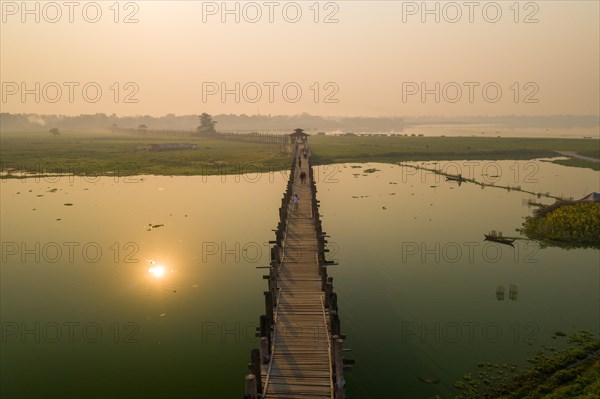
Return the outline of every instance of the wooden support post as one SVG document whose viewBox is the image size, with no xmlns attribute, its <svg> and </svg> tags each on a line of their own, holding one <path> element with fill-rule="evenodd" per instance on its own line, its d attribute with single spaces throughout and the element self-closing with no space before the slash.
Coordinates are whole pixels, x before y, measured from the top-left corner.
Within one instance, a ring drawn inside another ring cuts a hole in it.
<svg viewBox="0 0 600 399">
<path fill-rule="evenodd" d="M 276 279 L 273 271 L 275 267 L 271 266 L 270 268 L 270 272 L 269 276 L 264 276 L 268 278 L 268 287 L 269 291 L 273 297 L 276 290 Z"/>
<path fill-rule="evenodd" d="M 253 349 L 251 352 L 251 369 L 252 373 L 256 378 L 256 385 L 258 393 L 262 393 L 262 382 L 260 358 L 260 349 Z"/>
<path fill-rule="evenodd" d="M 329 281 L 328 280 L 325 286 L 325 305 L 329 308 L 331 301 L 331 297 L 333 290 L 333 286 L 331 282 Z"/>
<path fill-rule="evenodd" d="M 266 315 L 261 315 L 260 318 L 260 322 L 259 326 L 260 334 L 261 337 L 267 337 L 269 332 L 269 328 L 268 319 Z"/>
<path fill-rule="evenodd" d="M 274 321 L 274 314 L 273 310 L 274 308 L 273 297 L 270 291 L 266 291 L 264 292 L 265 300 L 266 313 L 269 323 L 269 325 L 272 325 Z"/>
<path fill-rule="evenodd" d="M 256 378 L 254 374 L 249 374 L 245 376 L 245 394 L 244 399 L 257 399 L 258 397 L 257 384 Z"/>
<path fill-rule="evenodd" d="M 260 348 L 261 360 L 264 365 L 270 361 L 270 356 L 269 339 L 266 337 L 261 337 L 260 340 Z"/>
<path fill-rule="evenodd" d="M 330 310 L 330 317 L 331 331 L 332 335 L 335 335 L 340 336 L 341 334 L 341 329 L 339 317 L 336 310 Z"/>
<path fill-rule="evenodd" d="M 276 261 L 279 265 L 281 263 L 282 249 L 282 248 L 279 244 L 278 246 L 277 244 L 275 253 L 276 255 Z M 283 234 L 283 227 L 282 229 L 282 236 Z"/>
<path fill-rule="evenodd" d="M 337 311 L 338 310 L 337 297 L 337 293 L 333 292 L 331 295 L 330 304 L 329 309 Z"/>
<path fill-rule="evenodd" d="M 260 333 L 260 337 L 267 337 L 268 341 L 268 344 L 269 354 L 271 350 L 271 339 L 272 341 L 271 332 L 271 326 L 269 323 L 268 317 L 266 315 L 262 315 L 261 317 L 260 315 L 260 328 L 259 326 Z"/>
<path fill-rule="evenodd" d="M 332 341 L 334 341 L 334 352 L 335 356 L 334 360 L 335 366 L 335 399 L 345 399 L 345 381 L 343 373 L 343 339 L 337 338 Z"/>
<path fill-rule="evenodd" d="M 328 303 L 333 292 L 333 277 L 327 277 L 326 287 L 325 294 L 326 292 L 326 299 Z M 324 265 L 326 265 L 326 261 L 324 261 Z M 328 286 L 331 288 L 327 288 Z M 326 291 L 330 290 L 329 291 L 329 292 Z"/>
<path fill-rule="evenodd" d="M 277 274 L 276 270 L 273 266 L 270 268 L 269 283 L 269 289 L 272 298 L 276 298 L 277 286 Z M 277 306 L 276 302 L 273 306 Z"/>
</svg>

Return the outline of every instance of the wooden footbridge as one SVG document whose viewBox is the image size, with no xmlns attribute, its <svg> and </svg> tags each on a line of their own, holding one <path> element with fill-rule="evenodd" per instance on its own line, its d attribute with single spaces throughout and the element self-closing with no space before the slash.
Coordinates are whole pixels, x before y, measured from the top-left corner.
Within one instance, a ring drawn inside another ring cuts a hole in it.
<svg viewBox="0 0 600 399">
<path fill-rule="evenodd" d="M 316 198 L 316 187 L 306 135 L 298 128 L 295 134 L 290 178 L 279 211 L 280 220 L 276 232 L 276 240 L 271 242 L 271 262 L 268 275 L 263 277 L 268 280 L 268 291 L 264 291 L 266 314 L 260 317 L 260 325 L 256 334 L 260 337 L 260 348 L 251 351 L 250 373 L 245 378 L 245 399 L 345 398 L 344 368 L 350 366 L 354 361 L 343 358 L 343 336 L 340 331 L 340 321 L 338 316 L 337 296 L 333 291 L 332 278 L 327 276 L 327 267 L 335 263 L 325 259 L 327 236 L 322 230 L 318 210 L 319 202 Z M 296 193 L 299 198 L 298 208 L 294 204 L 293 197 Z M 302 172 L 307 178 L 301 180 Z"/>
</svg>

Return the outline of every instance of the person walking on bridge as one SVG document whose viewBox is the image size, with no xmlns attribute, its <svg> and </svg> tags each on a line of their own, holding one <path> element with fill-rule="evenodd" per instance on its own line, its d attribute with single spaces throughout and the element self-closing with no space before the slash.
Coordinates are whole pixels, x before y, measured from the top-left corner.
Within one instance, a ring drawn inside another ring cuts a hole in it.
<svg viewBox="0 0 600 399">
<path fill-rule="evenodd" d="M 297 212 L 299 208 L 299 199 L 298 194 L 294 194 L 293 200 L 294 208 L 294 213 L 298 213 Z"/>
<path fill-rule="evenodd" d="M 305 182 L 306 176 L 306 174 L 303 170 L 300 174 L 301 185 L 302 184 L 306 183 Z"/>
</svg>

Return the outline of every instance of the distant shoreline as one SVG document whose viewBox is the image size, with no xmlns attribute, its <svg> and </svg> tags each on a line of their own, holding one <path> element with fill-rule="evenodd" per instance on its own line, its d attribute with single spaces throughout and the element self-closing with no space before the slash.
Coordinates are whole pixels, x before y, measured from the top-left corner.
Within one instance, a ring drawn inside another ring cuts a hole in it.
<svg viewBox="0 0 600 399">
<path fill-rule="evenodd" d="M 61 175 L 128 176 L 151 175 L 184 176 L 204 176 L 277 171 L 289 169 L 291 156 L 280 143 L 258 142 L 213 136 L 167 136 L 135 134 L 120 134 L 100 131 L 87 133 L 65 131 L 55 136 L 47 132 L 30 133 L 14 132 L 3 133 L 0 138 L 0 170 L 4 178 L 23 178 Z M 453 137 L 409 136 L 399 135 L 390 137 L 366 136 L 351 137 L 314 135 L 309 138 L 315 164 L 357 163 L 380 162 L 385 163 L 457 160 L 524 160 L 555 157 L 567 155 L 569 159 L 548 161 L 568 166 L 585 167 L 599 171 L 600 163 L 590 161 L 584 158 L 600 159 L 600 139 L 523 138 L 495 137 Z M 167 151 L 143 151 L 139 149 L 158 144 L 176 149 Z M 166 144 L 178 143 L 182 150 Z M 19 177 L 20 172 L 36 174 Z M 13 171 L 12 176 L 6 177 L 7 171 Z"/>
</svg>

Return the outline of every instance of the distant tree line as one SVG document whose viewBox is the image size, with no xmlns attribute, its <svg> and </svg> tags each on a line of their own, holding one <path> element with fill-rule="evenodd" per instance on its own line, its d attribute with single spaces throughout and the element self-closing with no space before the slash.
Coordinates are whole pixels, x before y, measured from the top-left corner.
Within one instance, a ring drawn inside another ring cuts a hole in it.
<svg viewBox="0 0 600 399">
<path fill-rule="evenodd" d="M 599 117 L 594 115 L 582 116 L 561 115 L 557 116 L 522 116 L 444 117 L 326 117 L 304 113 L 296 115 L 254 115 L 218 114 L 211 117 L 213 122 L 218 121 L 220 132 L 235 131 L 290 131 L 301 125 L 307 132 L 329 131 L 354 132 L 369 132 L 402 131 L 404 127 L 410 125 L 443 123 L 448 124 L 497 124 L 522 127 L 595 127 L 599 125 Z M 38 130 L 46 130 L 51 127 L 63 130 L 89 130 L 125 128 L 136 129 L 141 125 L 146 125 L 148 129 L 197 130 L 203 121 L 198 122 L 198 115 L 185 115 L 177 116 L 171 113 L 160 117 L 155 117 L 148 115 L 126 116 L 119 117 L 115 114 L 107 115 L 103 113 L 85 114 L 74 116 L 0 113 L 0 127 L 3 131 L 20 130 L 29 131 Z M 211 130 L 209 122 L 204 128 Z"/>
<path fill-rule="evenodd" d="M 199 122 L 198 115 L 187 115 L 177 116 L 173 114 L 157 117 L 147 115 L 129 116 L 120 117 L 114 114 L 108 115 L 101 113 L 72 116 L 56 115 L 20 114 L 0 113 L 0 126 L 4 131 L 17 130 L 34 130 L 47 129 L 51 126 L 64 130 L 81 129 L 91 130 L 98 129 L 137 129 L 143 124 L 149 129 L 194 130 L 206 132 L 216 131 L 214 124 L 218 121 L 220 131 L 226 132 L 237 131 L 291 131 L 299 126 L 303 126 L 309 132 L 338 130 L 343 131 L 382 131 L 392 130 L 401 131 L 404 126 L 403 117 L 329 117 L 317 116 L 304 113 L 297 115 L 242 115 L 229 114 L 207 115 L 211 117 L 211 121 Z"/>
</svg>

